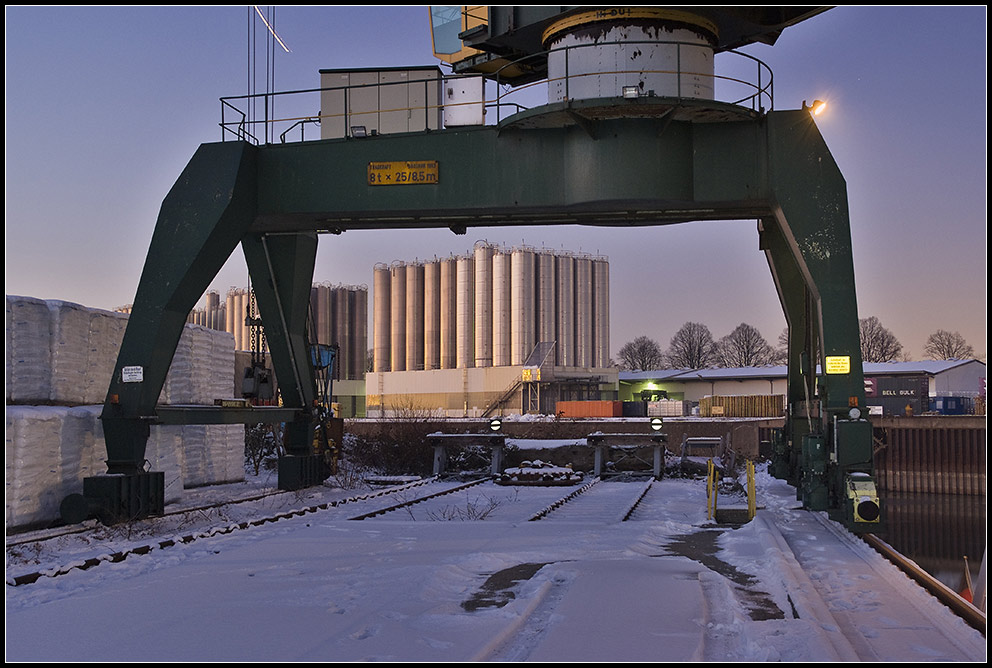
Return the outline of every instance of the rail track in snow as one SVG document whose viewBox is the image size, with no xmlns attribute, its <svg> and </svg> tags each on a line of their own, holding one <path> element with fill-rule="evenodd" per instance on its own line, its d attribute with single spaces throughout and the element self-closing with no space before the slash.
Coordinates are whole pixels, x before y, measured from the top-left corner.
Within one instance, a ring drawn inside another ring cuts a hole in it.
<svg viewBox="0 0 992 668">
<path fill-rule="evenodd" d="M 601 523 L 625 520 L 650 488 L 650 482 L 620 483 L 596 479 L 569 486 L 526 486 L 498 485 L 486 478 L 469 482 L 431 478 L 354 496 L 266 513 L 264 503 L 295 498 L 292 492 L 272 491 L 234 500 L 181 508 L 159 516 L 116 527 L 105 527 L 93 521 L 78 525 L 24 532 L 7 538 L 7 585 L 20 586 L 109 563 L 160 553 L 163 549 L 318 512 L 329 520 L 351 520 L 490 521 L 513 522 L 545 520 Z M 246 518 L 224 522 L 211 516 L 208 510 L 220 516 L 243 514 Z M 34 557 L 35 567 L 30 564 L 31 555 L 52 554 L 51 558 Z M 101 551 L 100 545 L 115 545 Z M 260 510 L 247 510 L 253 504 Z"/>
</svg>

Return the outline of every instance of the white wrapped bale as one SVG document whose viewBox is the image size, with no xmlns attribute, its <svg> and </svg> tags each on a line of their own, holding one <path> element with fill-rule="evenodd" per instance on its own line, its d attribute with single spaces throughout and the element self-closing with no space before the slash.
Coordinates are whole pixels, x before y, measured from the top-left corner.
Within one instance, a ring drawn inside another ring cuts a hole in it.
<svg viewBox="0 0 992 668">
<path fill-rule="evenodd" d="M 127 314 L 92 309 L 89 326 L 88 339 L 87 375 L 88 381 L 84 391 L 82 404 L 102 404 L 105 399 L 116 364 L 117 358 L 128 320 Z"/>
<path fill-rule="evenodd" d="M 164 471 L 165 503 L 171 503 L 181 500 L 184 487 L 184 464 L 183 427 L 174 425 L 167 426 L 152 426 L 145 450 L 146 471 Z"/>
<path fill-rule="evenodd" d="M 207 441 L 205 425 L 183 425 L 182 430 L 182 442 L 184 457 L 184 484 L 189 487 L 196 487 L 211 484 L 207 471 Z"/>
<path fill-rule="evenodd" d="M 193 348 L 193 341 L 189 325 L 184 329 L 179 341 L 159 399 L 159 403 L 178 405 L 197 403 L 193 400 L 194 390 L 193 371 L 194 367 Z"/>
<path fill-rule="evenodd" d="M 51 315 L 47 302 L 35 298 L 6 295 L 6 309 L 7 349 L 6 353 L 7 371 L 6 397 L 9 403 L 44 404 L 50 402 L 52 392 Z"/>
<path fill-rule="evenodd" d="M 188 488 L 206 485 L 244 481 L 244 425 L 185 425 L 183 429 L 183 445 L 185 456 L 184 482 Z"/>
<path fill-rule="evenodd" d="M 100 418 L 103 406 L 79 406 L 67 408 L 63 415 L 60 450 L 63 488 L 63 497 L 70 494 L 83 492 L 83 478 L 105 474 L 107 470 L 106 463 L 106 448 Z"/>
<path fill-rule="evenodd" d="M 87 379 L 90 347 L 89 334 L 93 310 L 73 303 L 52 300 L 48 302 L 51 315 L 51 343 L 52 375 L 50 401 L 61 405 L 82 404 L 86 401 L 85 392 L 89 383 Z"/>
<path fill-rule="evenodd" d="M 22 526 L 49 522 L 55 518 L 63 496 L 61 492 L 63 488 L 60 448 L 64 408 L 41 406 L 8 406 L 6 412 L 5 445 L 5 517 L 7 526 Z"/>
</svg>

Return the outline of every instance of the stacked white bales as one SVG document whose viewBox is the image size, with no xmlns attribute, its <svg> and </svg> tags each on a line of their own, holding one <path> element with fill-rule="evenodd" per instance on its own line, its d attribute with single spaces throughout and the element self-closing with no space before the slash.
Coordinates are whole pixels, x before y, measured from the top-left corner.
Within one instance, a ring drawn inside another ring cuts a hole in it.
<svg viewBox="0 0 992 668">
<path fill-rule="evenodd" d="M 104 474 L 106 454 L 100 415 L 127 322 L 127 315 L 89 308 L 66 302 L 7 295 L 6 300 L 6 345 L 5 514 L 8 528 L 49 522 L 57 518 L 60 501 L 67 495 L 81 492 L 84 477 Z M 244 480 L 244 427 L 240 425 L 153 426 L 146 450 L 147 469 L 165 472 L 166 502 L 179 500 L 185 487 Z M 186 325 L 159 403 L 184 404 L 212 404 L 214 399 L 234 396 L 234 351 L 232 334 L 195 325 Z"/>
</svg>

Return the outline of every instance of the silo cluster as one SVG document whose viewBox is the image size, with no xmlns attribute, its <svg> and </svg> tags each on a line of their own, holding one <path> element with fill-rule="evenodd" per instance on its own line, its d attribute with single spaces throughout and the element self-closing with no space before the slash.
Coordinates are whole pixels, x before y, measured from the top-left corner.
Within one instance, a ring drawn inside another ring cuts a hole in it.
<svg viewBox="0 0 992 668">
<path fill-rule="evenodd" d="M 227 331 L 227 303 L 220 303 L 220 294 L 214 291 L 208 291 L 205 296 L 205 307 L 191 312 L 187 319 L 187 323 L 199 325 L 216 330 Z"/>
<path fill-rule="evenodd" d="M 336 345 L 337 349 L 334 380 L 362 380 L 366 371 L 367 348 L 368 290 L 366 286 L 352 286 L 317 284 L 311 287 L 311 314 L 317 344 Z"/>
<path fill-rule="evenodd" d="M 609 263 L 605 257 L 521 246 L 510 249 L 479 241 L 470 253 L 431 261 L 380 263 L 373 268 L 373 333 L 374 367 L 375 372 L 513 366 L 524 365 L 539 342 L 556 341 L 554 359 L 546 360 L 558 366 L 601 368 L 609 364 Z"/>
<path fill-rule="evenodd" d="M 231 288 L 226 295 L 225 322 L 225 330 L 233 334 L 235 339 L 235 351 L 247 351 L 252 349 L 252 335 L 250 325 L 246 323 L 248 318 L 258 318 L 257 306 L 252 299 L 251 290 L 247 288 Z M 259 346 L 263 343 L 260 339 Z"/>
</svg>

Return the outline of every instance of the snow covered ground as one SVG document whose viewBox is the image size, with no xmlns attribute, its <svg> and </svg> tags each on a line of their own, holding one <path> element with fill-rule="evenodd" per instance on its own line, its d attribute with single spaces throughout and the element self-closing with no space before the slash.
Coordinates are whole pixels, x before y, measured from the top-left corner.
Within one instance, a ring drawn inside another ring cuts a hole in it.
<svg viewBox="0 0 992 668">
<path fill-rule="evenodd" d="M 735 530 L 706 520 L 705 481 L 669 478 L 655 483 L 651 493 L 662 500 L 632 521 L 427 521 L 399 513 L 361 521 L 347 520 L 346 504 L 241 530 L 222 532 L 131 558 L 16 587 L 9 584 L 17 573 L 111 552 L 165 538 L 162 522 L 104 531 L 97 545 L 66 538 L 54 551 L 22 546 L 7 554 L 6 653 L 7 661 L 166 661 L 463 661 L 486 660 L 529 661 L 986 661 L 986 640 L 876 553 L 820 514 L 798 510 L 793 488 L 759 472 L 757 519 Z M 241 520 L 355 495 L 355 491 L 328 486 L 307 492 L 266 497 L 236 510 L 195 510 L 168 529 L 180 536 L 212 524 L 220 529 Z M 253 491 L 252 482 L 205 489 L 199 497 L 242 495 Z"/>
</svg>

